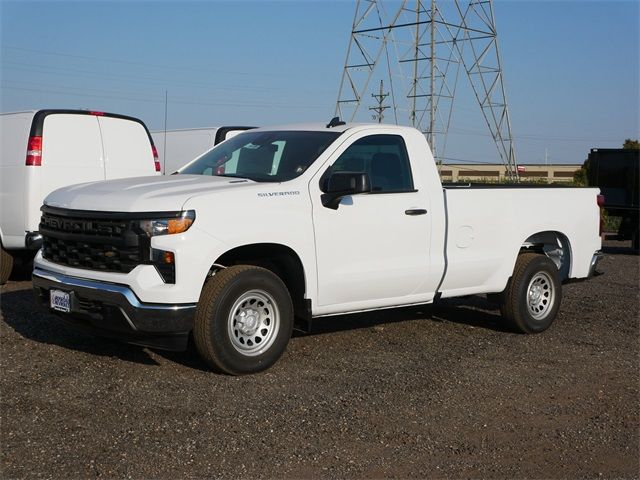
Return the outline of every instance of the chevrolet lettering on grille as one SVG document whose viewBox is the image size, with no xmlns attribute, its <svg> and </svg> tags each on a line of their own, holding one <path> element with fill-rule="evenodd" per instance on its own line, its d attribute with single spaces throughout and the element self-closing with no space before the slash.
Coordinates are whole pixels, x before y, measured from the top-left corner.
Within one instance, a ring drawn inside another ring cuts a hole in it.
<svg viewBox="0 0 640 480">
<path fill-rule="evenodd" d="M 58 217 L 43 216 L 42 221 L 43 225 L 53 230 L 76 233 L 87 233 L 107 235 L 117 234 L 121 235 L 124 231 L 121 226 L 88 220 L 81 220 L 57 218 Z"/>
</svg>

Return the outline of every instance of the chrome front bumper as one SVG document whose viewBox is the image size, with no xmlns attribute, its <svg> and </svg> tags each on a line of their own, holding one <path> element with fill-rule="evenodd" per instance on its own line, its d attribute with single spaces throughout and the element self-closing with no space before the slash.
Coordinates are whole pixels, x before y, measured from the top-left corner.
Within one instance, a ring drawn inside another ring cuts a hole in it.
<svg viewBox="0 0 640 480">
<path fill-rule="evenodd" d="M 170 305 L 142 303 L 128 286 L 73 277 L 36 268 L 32 276 L 34 292 L 38 302 L 70 323 L 98 334 L 116 338 L 132 343 L 174 350 L 186 349 L 188 334 L 192 330 L 196 306 L 196 303 Z M 50 290 L 60 290 L 70 294 L 70 312 L 66 313 L 55 311 L 50 308 Z"/>
</svg>

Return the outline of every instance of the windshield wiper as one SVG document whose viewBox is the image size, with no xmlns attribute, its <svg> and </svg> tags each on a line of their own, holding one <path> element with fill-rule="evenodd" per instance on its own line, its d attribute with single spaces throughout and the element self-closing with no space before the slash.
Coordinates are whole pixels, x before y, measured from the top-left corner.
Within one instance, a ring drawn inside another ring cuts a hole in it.
<svg viewBox="0 0 640 480">
<path fill-rule="evenodd" d="M 212 174 L 212 176 L 222 177 L 233 178 L 247 179 L 251 180 L 251 177 L 244 176 L 233 174 Z"/>
<path fill-rule="evenodd" d="M 260 183 L 279 183 L 282 181 L 270 176 L 251 176 L 231 174 L 218 174 L 213 176 L 236 178 L 246 179 Z"/>
</svg>

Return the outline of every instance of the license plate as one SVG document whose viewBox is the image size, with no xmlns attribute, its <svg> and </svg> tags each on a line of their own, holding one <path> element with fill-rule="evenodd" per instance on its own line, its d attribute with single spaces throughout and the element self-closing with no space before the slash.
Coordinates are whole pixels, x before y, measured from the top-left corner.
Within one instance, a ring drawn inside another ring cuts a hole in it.
<svg viewBox="0 0 640 480">
<path fill-rule="evenodd" d="M 55 310 L 63 312 L 70 312 L 71 308 L 70 301 L 70 294 L 59 290 L 50 290 L 50 307 Z"/>
</svg>

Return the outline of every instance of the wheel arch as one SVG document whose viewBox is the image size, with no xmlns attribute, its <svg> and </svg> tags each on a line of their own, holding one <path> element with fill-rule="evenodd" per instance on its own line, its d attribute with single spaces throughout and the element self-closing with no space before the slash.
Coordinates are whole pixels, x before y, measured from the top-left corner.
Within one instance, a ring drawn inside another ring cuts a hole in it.
<svg viewBox="0 0 640 480">
<path fill-rule="evenodd" d="M 296 315 L 306 319 L 310 316 L 310 310 L 305 299 L 308 283 L 306 279 L 304 266 L 299 256 L 291 247 L 276 243 L 254 243 L 235 247 L 227 251 L 218 257 L 211 267 L 211 273 L 215 273 L 216 269 L 237 265 L 254 265 L 270 270 L 282 280 L 290 293 Z"/>
<path fill-rule="evenodd" d="M 519 253 L 528 252 L 536 252 L 545 255 L 552 260 L 558 269 L 561 281 L 566 281 L 570 275 L 572 263 L 572 254 L 571 243 L 567 235 L 559 231 L 549 230 L 534 233 L 530 235 L 522 242 Z"/>
</svg>

